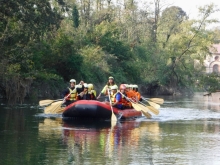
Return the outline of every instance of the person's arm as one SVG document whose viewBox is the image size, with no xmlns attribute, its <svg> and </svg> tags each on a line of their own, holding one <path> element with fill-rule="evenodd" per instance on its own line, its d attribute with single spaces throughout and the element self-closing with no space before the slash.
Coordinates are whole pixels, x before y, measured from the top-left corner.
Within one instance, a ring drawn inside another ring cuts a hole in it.
<svg viewBox="0 0 220 165">
<path fill-rule="evenodd" d="M 108 86 L 106 84 L 100 93 L 97 97 L 97 99 L 99 99 L 103 93 L 104 94 L 106 91 Z"/>
<path fill-rule="evenodd" d="M 108 86 L 106 85 L 105 85 L 101 92 L 102 93 L 104 94 L 106 91 Z"/>
<path fill-rule="evenodd" d="M 116 102 L 111 105 L 114 106 L 118 104 L 121 98 L 121 94 L 117 93 L 119 94 L 116 94 Z"/>
</svg>

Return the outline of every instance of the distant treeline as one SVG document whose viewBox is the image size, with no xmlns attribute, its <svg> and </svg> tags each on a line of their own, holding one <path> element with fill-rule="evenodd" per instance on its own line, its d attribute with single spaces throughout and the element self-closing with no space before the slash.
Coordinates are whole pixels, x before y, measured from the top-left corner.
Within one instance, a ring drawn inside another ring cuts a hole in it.
<svg viewBox="0 0 220 165">
<path fill-rule="evenodd" d="M 118 83 L 123 83 L 148 85 L 172 87 L 174 90 L 182 88 L 192 88 L 197 80 L 204 76 L 202 72 L 202 65 L 199 67 L 194 67 L 194 60 L 197 59 L 203 61 L 209 49 L 209 47 L 219 35 L 219 30 L 207 30 L 206 26 L 216 20 L 209 20 L 209 15 L 215 11 L 214 5 L 208 5 L 201 9 L 202 16 L 196 20 L 192 20 L 188 19 L 187 14 L 180 7 L 174 6 L 164 6 L 158 1 L 152 6 L 146 3 L 140 8 L 137 4 L 137 0 L 120 1 L 120 3 L 114 2 L 110 0 L 99 0 L 95 1 L 89 0 L 70 1 L 64 0 L 0 0 L 0 95 L 12 102 L 21 101 L 26 97 L 58 97 L 61 89 L 67 86 L 67 82 L 72 78 L 100 85 L 104 85 L 110 75 L 115 77 Z"/>
</svg>

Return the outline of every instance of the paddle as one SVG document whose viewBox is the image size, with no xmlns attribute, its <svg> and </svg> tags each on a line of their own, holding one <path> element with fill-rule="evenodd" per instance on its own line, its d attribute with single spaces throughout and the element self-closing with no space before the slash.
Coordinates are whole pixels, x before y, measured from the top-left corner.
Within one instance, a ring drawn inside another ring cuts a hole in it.
<svg viewBox="0 0 220 165">
<path fill-rule="evenodd" d="M 117 119 L 117 118 L 114 113 L 113 111 L 112 104 L 110 96 L 109 88 L 108 90 L 108 94 L 110 103 L 111 110 L 112 112 L 111 120 L 112 126 L 115 125 L 116 125 Z"/>
<path fill-rule="evenodd" d="M 121 95 L 123 95 L 126 99 L 126 100 L 130 101 L 132 105 L 135 110 L 140 111 L 148 118 L 151 118 L 153 116 L 147 111 L 149 110 L 145 108 L 147 107 L 142 107 L 142 106 L 136 103 L 131 99 L 127 97 L 122 93 L 120 91 Z"/>
<path fill-rule="evenodd" d="M 50 106 L 46 107 L 45 106 L 44 113 L 47 114 L 57 114 L 62 112 L 61 107 L 61 106 L 64 102 L 66 100 L 62 101 L 58 101 L 51 104 Z"/>
<path fill-rule="evenodd" d="M 151 106 L 157 109 L 161 108 L 160 107 L 160 105 L 156 103 L 146 100 L 147 103 Z"/>
<path fill-rule="evenodd" d="M 44 113 L 47 114 L 53 114 L 60 113 L 62 111 L 61 108 L 62 110 L 61 105 L 65 102 L 66 98 L 67 98 L 71 95 L 73 91 L 70 93 L 65 97 L 64 98 L 62 101 L 58 101 L 51 104 L 50 106 L 46 107 L 45 106 Z"/>
<path fill-rule="evenodd" d="M 63 100 L 64 99 L 51 100 L 47 99 L 49 100 L 43 100 L 39 101 L 39 106 L 47 106 L 53 103 L 54 102 Z"/>
<path fill-rule="evenodd" d="M 151 106 L 146 106 L 146 105 L 139 101 L 140 104 L 147 108 L 153 113 L 156 115 L 158 115 L 159 114 L 159 110 Z"/>
<path fill-rule="evenodd" d="M 165 101 L 161 98 L 145 98 L 142 96 L 141 98 L 146 101 L 151 101 L 158 104 L 163 104 L 164 102 Z"/>
<path fill-rule="evenodd" d="M 132 103 L 131 101 L 131 103 L 135 110 L 140 111 L 148 118 L 152 118 L 152 116 L 148 111 L 145 106 L 144 109 L 142 106 L 136 103 Z"/>
</svg>

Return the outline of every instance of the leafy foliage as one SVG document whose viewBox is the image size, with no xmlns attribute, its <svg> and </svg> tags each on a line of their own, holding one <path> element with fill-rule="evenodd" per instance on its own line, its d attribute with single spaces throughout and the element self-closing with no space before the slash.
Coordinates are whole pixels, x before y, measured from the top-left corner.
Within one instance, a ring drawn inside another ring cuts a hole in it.
<svg viewBox="0 0 220 165">
<path fill-rule="evenodd" d="M 220 78 L 218 74 L 212 73 L 213 74 L 205 75 L 204 75 L 200 78 L 199 83 L 199 85 L 198 83 L 199 87 L 204 89 L 205 91 L 210 92 L 215 92 L 220 90 Z"/>
<path fill-rule="evenodd" d="M 89 82 L 102 84 L 106 82 L 107 78 L 111 75 L 115 77 L 117 83 L 125 83 L 152 84 L 155 86 L 166 86 L 174 88 L 193 87 L 196 80 L 201 78 L 201 69 L 195 68 L 194 63 L 195 60 L 203 61 L 208 52 L 211 44 L 218 41 L 218 30 L 207 30 L 206 25 L 217 21 L 208 19 L 210 14 L 216 11 L 213 5 L 208 5 L 200 9 L 202 17 L 197 20 L 189 20 L 186 13 L 179 7 L 173 6 L 166 8 L 161 12 L 159 1 L 155 4 L 155 11 L 149 8 L 144 9 L 139 9 L 136 1 L 128 1 L 124 2 L 125 8 L 122 8 L 110 1 L 106 3 L 103 1 L 81 1 L 45 0 L 41 0 L 37 1 L 33 0 L 22 1 L 8 0 L 1 0 L 0 5 L 0 46 L 1 50 L 0 73 L 0 89 L 1 95 L 5 96 L 9 100 L 22 101 L 24 97 L 44 86 L 46 90 L 41 89 L 41 92 L 35 92 L 39 96 L 46 96 L 49 92 L 51 97 L 58 95 L 63 85 L 72 78 Z M 56 95 L 48 91 L 52 90 Z"/>
</svg>

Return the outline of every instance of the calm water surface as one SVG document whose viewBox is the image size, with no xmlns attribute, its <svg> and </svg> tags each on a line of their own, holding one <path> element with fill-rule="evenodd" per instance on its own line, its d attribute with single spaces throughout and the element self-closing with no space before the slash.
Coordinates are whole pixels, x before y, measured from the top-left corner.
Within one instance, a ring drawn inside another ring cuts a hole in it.
<svg viewBox="0 0 220 165">
<path fill-rule="evenodd" d="M 204 97 L 202 93 L 198 93 L 193 97 L 184 97 L 180 98 L 174 97 L 163 97 L 166 103 L 160 107 L 160 114 L 156 116 L 152 114 L 153 118 L 149 119 L 144 117 L 131 121 L 124 121 L 118 122 L 116 126 L 111 128 L 111 122 L 66 122 L 62 121 L 61 115 L 52 116 L 42 114 L 43 110 L 38 107 L 37 102 L 26 102 L 26 104 L 10 107 L 2 101 L 0 105 L 0 165 L 88 165 L 92 164 L 103 165 L 168 165 L 172 164 L 177 165 L 220 165 L 220 104 L 219 99 L 220 95 L 216 95 L 212 97 Z"/>
</svg>

